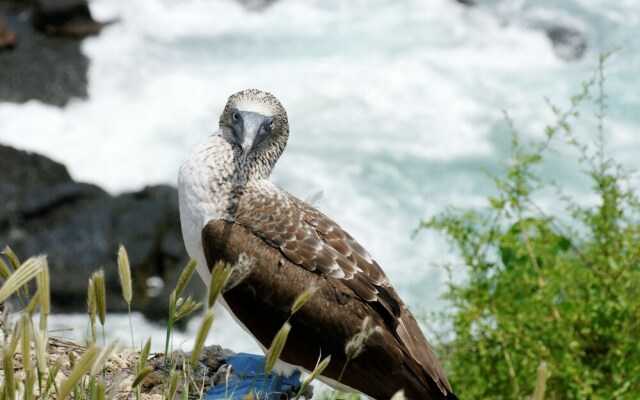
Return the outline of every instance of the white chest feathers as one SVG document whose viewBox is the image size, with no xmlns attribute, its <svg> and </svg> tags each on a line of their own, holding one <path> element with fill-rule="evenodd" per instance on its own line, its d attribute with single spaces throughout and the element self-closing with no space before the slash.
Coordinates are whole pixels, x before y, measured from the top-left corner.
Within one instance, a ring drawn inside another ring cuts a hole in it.
<svg viewBox="0 0 640 400">
<path fill-rule="evenodd" d="M 185 160 L 180 168 L 178 181 L 179 206 L 181 225 L 184 242 L 189 256 L 197 261 L 197 269 L 204 282 L 208 284 L 210 275 L 202 248 L 201 237 L 202 230 L 205 224 L 212 219 L 219 219 L 223 218 L 229 202 L 229 195 L 232 185 L 233 165 L 233 154 L 230 150 L 228 144 L 218 136 L 212 136 L 196 147 L 193 151 Z"/>
</svg>

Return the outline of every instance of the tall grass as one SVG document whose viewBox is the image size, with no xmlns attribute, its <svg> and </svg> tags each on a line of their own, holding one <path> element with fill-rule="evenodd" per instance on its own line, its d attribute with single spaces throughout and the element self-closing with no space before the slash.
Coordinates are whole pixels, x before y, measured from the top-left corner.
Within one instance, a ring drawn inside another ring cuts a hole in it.
<svg viewBox="0 0 640 400">
<path fill-rule="evenodd" d="M 117 253 L 118 269 L 123 297 L 128 306 L 131 338 L 131 352 L 119 353 L 130 355 L 129 364 L 133 373 L 128 387 L 107 368 L 118 344 L 106 341 L 107 305 L 109 300 L 106 296 L 104 270 L 96 271 L 89 280 L 87 290 L 87 310 L 90 333 L 84 345 L 67 342 L 49 336 L 47 318 L 50 312 L 50 283 L 49 268 L 45 256 L 32 257 L 22 263 L 10 248 L 5 248 L 3 252 L 8 262 L 0 258 L 0 305 L 0 328 L 5 334 L 0 336 L 0 360 L 2 367 L 0 374 L 0 399 L 61 399 L 66 398 L 96 400 L 114 398 L 124 390 L 138 399 L 145 398 L 142 388 L 155 369 L 154 365 L 148 364 L 151 346 L 150 337 L 141 348 L 139 352 L 135 351 L 135 337 L 130 311 L 133 298 L 131 271 L 126 249 L 121 245 Z M 182 295 L 197 266 L 192 259 L 185 268 L 169 300 L 170 310 L 167 321 L 167 331 L 162 366 L 162 399 L 174 399 L 181 393 L 181 398 L 203 399 L 204 382 L 196 382 L 195 377 L 204 343 L 214 321 L 213 308 L 218 297 L 232 286 L 228 281 L 237 266 L 219 264 L 215 266 L 208 296 L 201 302 Z M 200 309 L 204 303 L 206 307 L 190 357 L 178 357 L 171 350 L 171 340 L 175 322 Z M 285 345 L 291 326 L 288 319 L 274 339 L 261 367 L 268 375 L 275 366 Z M 329 364 L 331 356 L 320 361 L 303 383 L 301 393 L 305 391 L 311 383 Z M 291 308 L 290 317 L 307 303 L 317 288 L 309 288 L 296 299 Z M 12 315 L 7 299 L 14 295 L 23 308 Z M 102 333 L 101 347 L 97 342 L 96 325 L 100 322 Z M 268 393 L 255 390 L 252 396 L 257 399 L 267 398 Z M 19 364 L 23 373 L 14 373 L 15 361 Z M 29 292 L 29 283 L 35 279 L 35 291 Z M 38 324 L 32 321 L 39 314 Z M 66 346 L 64 352 L 57 349 Z M 20 316 L 17 320 L 10 315 Z M 227 392 L 233 394 L 233 387 Z"/>
</svg>

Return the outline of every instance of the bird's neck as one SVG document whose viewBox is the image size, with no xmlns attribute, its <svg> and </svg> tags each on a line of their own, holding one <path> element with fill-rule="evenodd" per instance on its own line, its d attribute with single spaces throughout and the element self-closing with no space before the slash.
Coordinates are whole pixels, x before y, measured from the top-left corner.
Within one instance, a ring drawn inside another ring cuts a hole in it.
<svg viewBox="0 0 640 400">
<path fill-rule="evenodd" d="M 193 200 L 195 204 L 210 204 L 214 205 L 215 214 L 207 217 L 223 218 L 229 220 L 233 220 L 239 201 L 247 186 L 263 180 L 268 179 L 272 166 L 262 160 L 263 155 L 259 153 L 251 154 L 244 160 L 239 148 L 233 147 L 220 137 L 214 135 L 198 146 L 181 167 L 179 185 Z"/>
</svg>

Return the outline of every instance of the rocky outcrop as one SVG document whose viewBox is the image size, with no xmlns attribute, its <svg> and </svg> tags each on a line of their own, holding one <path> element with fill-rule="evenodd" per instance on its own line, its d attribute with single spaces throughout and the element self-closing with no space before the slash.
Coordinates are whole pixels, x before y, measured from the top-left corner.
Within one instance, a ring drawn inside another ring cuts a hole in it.
<svg viewBox="0 0 640 400">
<path fill-rule="evenodd" d="M 0 246 L 8 245 L 22 258 L 42 253 L 47 254 L 51 273 L 51 295 L 55 311 L 84 311 L 86 307 L 86 288 L 89 277 L 98 267 L 103 267 L 106 275 L 109 312 L 124 311 L 126 307 L 121 295 L 115 259 L 119 244 L 125 244 L 130 258 L 134 284 L 133 308 L 153 319 L 166 318 L 169 295 L 188 259 L 182 240 L 178 208 L 177 189 L 167 186 L 150 186 L 139 191 L 113 196 L 95 185 L 74 181 L 64 166 L 45 157 L 0 145 Z M 195 276 L 191 289 L 199 299 L 204 292 L 204 287 Z"/>
<path fill-rule="evenodd" d="M 63 107 L 73 98 L 87 99 L 87 74 L 90 60 L 80 50 L 81 37 L 98 33 L 106 24 L 94 21 L 84 0 L 38 0 L 36 1 L 0 1 L 0 78 L 0 102 L 6 101 L 20 103 L 35 99 L 53 105 Z M 1 51 L 3 43 L 7 46 L 15 46 L 14 51 Z M 12 27 L 10 31 L 2 30 L 8 26 Z"/>
<path fill-rule="evenodd" d="M 83 37 L 97 34 L 109 23 L 98 22 L 93 19 L 86 0 L 36 0 L 33 10 L 33 24 L 35 28 L 51 36 L 64 36 Z"/>
</svg>

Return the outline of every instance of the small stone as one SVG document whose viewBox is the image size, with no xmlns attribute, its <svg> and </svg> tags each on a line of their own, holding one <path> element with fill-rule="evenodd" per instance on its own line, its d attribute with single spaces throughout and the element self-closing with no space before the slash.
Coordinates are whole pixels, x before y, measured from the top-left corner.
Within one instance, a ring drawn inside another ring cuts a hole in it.
<svg viewBox="0 0 640 400">
<path fill-rule="evenodd" d="M 15 32 L 7 25 L 2 17 L 0 17 L 0 51 L 4 49 L 13 49 L 18 43 L 18 38 Z"/>
</svg>

